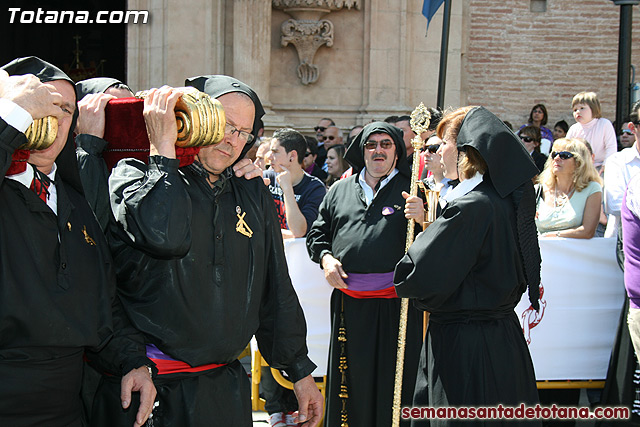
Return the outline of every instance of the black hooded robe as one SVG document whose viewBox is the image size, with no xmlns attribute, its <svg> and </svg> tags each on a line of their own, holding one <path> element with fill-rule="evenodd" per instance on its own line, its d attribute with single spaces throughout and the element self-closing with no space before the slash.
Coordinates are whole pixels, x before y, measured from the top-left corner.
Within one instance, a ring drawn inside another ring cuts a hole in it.
<svg viewBox="0 0 640 427">
<path fill-rule="evenodd" d="M 514 310 L 530 280 L 537 286 L 539 282 L 539 252 L 535 230 L 528 234 L 535 213 L 533 189 L 530 179 L 536 172 L 535 166 L 519 142 L 496 117 L 481 107 L 468 113 L 458 135 L 458 147 L 468 145 L 477 149 L 488 164 L 489 170 L 478 185 L 466 194 L 448 203 L 436 221 L 424 232 L 419 235 L 404 258 L 397 265 L 394 279 L 398 295 L 415 299 L 414 304 L 420 309 L 430 312 L 429 325 L 422 352 L 413 405 L 418 407 L 483 406 L 518 406 L 521 402 L 532 407 L 538 402 L 534 369 L 521 327 Z M 522 190 L 520 203 L 526 207 L 526 233 L 520 233 L 516 208 L 512 195 L 515 187 Z M 468 421 L 440 419 L 416 420 L 411 425 L 460 426 L 468 425 Z M 499 420 L 489 425 L 516 425 L 525 421 Z M 512 165 L 501 168 L 501 156 Z M 523 262 L 523 252 L 534 261 Z M 472 425 L 482 425 L 488 421 L 475 420 Z M 527 235 L 527 245 L 518 243 Z M 501 179 L 497 186 L 491 179 Z M 530 246 L 523 251 L 520 246 Z"/>
<path fill-rule="evenodd" d="M 75 137 L 76 153 L 80 176 L 85 192 L 85 196 L 95 214 L 102 229 L 106 231 L 111 215 L 111 210 L 109 202 L 108 181 L 109 172 L 103 158 L 102 154 L 109 142 L 94 135 L 80 134 Z M 75 86 L 77 99 L 82 100 L 86 95 L 99 93 L 103 93 L 110 88 L 116 85 L 125 85 L 121 81 L 112 78 L 98 77 L 77 82 Z"/>
<path fill-rule="evenodd" d="M 77 170 L 72 137 L 68 138 L 65 146 L 56 160 L 57 215 L 32 191 L 19 182 L 5 178 L 14 150 L 27 142 L 24 135 L 0 119 L 0 280 L 0 426 L 84 426 L 80 396 L 84 349 L 101 349 L 110 340 L 104 351 L 111 355 L 111 368 L 120 374 L 149 363 L 144 354 L 141 340 L 136 331 L 120 321 L 124 317 L 116 315 L 120 308 L 115 292 L 115 277 L 108 245 L 91 209 L 84 198 Z M 64 73 L 54 66 L 34 57 L 19 58 L 3 67 L 11 75 L 34 74 L 42 81 L 64 80 L 74 84 Z M 113 338 L 114 330 L 120 335 Z"/>
<path fill-rule="evenodd" d="M 331 187 L 320 207 L 319 216 L 307 234 L 307 247 L 312 260 L 319 263 L 325 253 L 329 252 L 341 262 L 346 273 L 385 273 L 393 271 L 395 264 L 404 255 L 407 223 L 404 213 L 405 202 L 401 192 L 409 191 L 410 183 L 405 144 L 400 129 L 386 123 L 378 122 L 367 125 L 351 144 L 345 157 L 357 171 L 348 178 L 338 181 Z M 348 425 L 352 427 L 386 427 L 391 424 L 393 395 L 401 300 L 397 298 L 354 298 L 334 288 L 331 299 L 331 337 L 328 364 L 325 421 L 325 427 L 337 427 L 341 425 L 342 400 L 340 396 L 341 374 L 339 367 L 342 346 L 338 340 L 342 312 L 346 330 L 347 382 L 348 398 L 346 402 Z M 364 192 L 358 181 L 359 171 L 364 167 L 363 146 L 370 134 L 383 132 L 394 139 L 399 156 L 397 167 L 400 172 L 378 191 L 368 207 L 365 202 Z M 422 336 L 422 316 L 416 308 L 410 306 L 404 367 L 402 405 L 410 405 L 414 387 Z"/>
<path fill-rule="evenodd" d="M 305 319 L 288 274 L 279 224 L 271 195 L 261 179 L 236 178 L 229 167 L 211 189 L 207 180 L 208 174 L 198 163 L 178 168 L 179 160 L 151 155 L 148 165 L 132 158 L 120 161 L 112 171 L 110 181 L 113 213 L 118 226 L 110 240 L 118 274 L 118 293 L 134 326 L 145 335 L 147 344 L 153 344 L 167 355 L 194 367 L 213 363 L 225 366 L 199 372 L 158 375 L 154 380 L 158 393 L 158 406 L 153 412 L 154 427 L 213 426 L 251 427 L 250 382 L 237 358 L 255 334 L 261 352 L 271 366 L 285 370 L 293 382 L 310 374 L 316 367 L 307 356 Z M 104 376 L 94 404 L 93 426 L 132 425 L 136 413 L 120 410 L 118 378 Z M 256 108 L 254 127 L 264 113 L 256 94 L 241 82 L 226 76 L 207 76 L 190 79 L 186 82 L 215 98 L 229 92 L 242 92 L 251 97 Z M 247 228 L 239 223 L 240 215 Z"/>
</svg>

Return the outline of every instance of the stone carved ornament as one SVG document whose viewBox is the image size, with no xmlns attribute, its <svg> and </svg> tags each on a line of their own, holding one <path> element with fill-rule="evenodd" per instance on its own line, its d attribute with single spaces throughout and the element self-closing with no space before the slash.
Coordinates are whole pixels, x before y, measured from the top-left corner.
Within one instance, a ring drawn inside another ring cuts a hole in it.
<svg viewBox="0 0 640 427">
<path fill-rule="evenodd" d="M 359 9 L 361 0 L 272 0 L 273 7 L 282 10 L 294 18 L 282 23 L 281 30 L 281 45 L 285 47 L 290 44 L 294 46 L 298 54 L 299 62 L 297 69 L 297 74 L 303 85 L 307 85 L 316 82 L 319 76 L 319 67 L 312 62 L 319 47 L 325 45 L 330 48 L 333 44 L 333 23 L 326 19 L 319 19 L 324 15 L 332 11 L 344 8 L 352 8 Z"/>
</svg>

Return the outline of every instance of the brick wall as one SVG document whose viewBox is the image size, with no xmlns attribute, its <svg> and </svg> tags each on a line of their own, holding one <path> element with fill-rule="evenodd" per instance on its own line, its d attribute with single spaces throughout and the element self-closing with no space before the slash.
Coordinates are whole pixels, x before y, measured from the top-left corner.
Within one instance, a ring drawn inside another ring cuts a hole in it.
<svg viewBox="0 0 640 427">
<path fill-rule="evenodd" d="M 605 118 L 615 121 L 618 42 L 620 8 L 608 0 L 546 0 L 546 12 L 530 12 L 530 0 L 469 0 L 467 4 L 466 16 L 467 38 L 463 64 L 468 105 L 484 105 L 503 119 L 510 121 L 516 128 L 525 123 L 533 104 L 544 103 L 550 116 L 547 127 L 551 128 L 556 121 L 564 119 L 571 125 L 575 122 L 571 115 L 571 100 L 576 93 L 586 90 L 598 92 Z M 640 74 L 640 10 L 637 6 L 633 8 L 634 27 L 631 63 L 637 66 Z"/>
</svg>

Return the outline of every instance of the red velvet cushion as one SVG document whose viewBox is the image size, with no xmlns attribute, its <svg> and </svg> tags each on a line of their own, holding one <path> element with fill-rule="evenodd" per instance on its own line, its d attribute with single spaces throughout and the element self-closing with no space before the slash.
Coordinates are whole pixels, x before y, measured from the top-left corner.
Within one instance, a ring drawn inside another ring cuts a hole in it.
<svg viewBox="0 0 640 427">
<path fill-rule="evenodd" d="M 147 163 L 149 154 L 149 141 L 142 112 L 144 103 L 143 99 L 131 98 L 122 98 L 109 101 L 105 109 L 106 120 L 104 138 L 109 143 L 103 153 L 104 159 L 109 169 L 113 168 L 118 161 L 124 158 L 135 158 Z M 176 153 L 180 161 L 180 167 L 193 163 L 195 155 L 199 152 L 199 148 L 184 148 L 176 147 Z"/>
</svg>

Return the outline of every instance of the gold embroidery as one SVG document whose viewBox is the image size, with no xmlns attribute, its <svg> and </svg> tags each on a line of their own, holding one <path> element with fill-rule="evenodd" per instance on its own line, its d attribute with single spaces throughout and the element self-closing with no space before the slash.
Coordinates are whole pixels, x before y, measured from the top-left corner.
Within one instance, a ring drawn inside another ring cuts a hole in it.
<svg viewBox="0 0 640 427">
<path fill-rule="evenodd" d="M 94 240 L 89 236 L 86 230 L 86 226 L 83 226 L 82 232 L 83 232 L 85 240 L 88 244 L 92 246 L 96 246 L 96 244 Z"/>
<path fill-rule="evenodd" d="M 67 225 L 68 231 L 71 231 L 72 227 L 70 222 L 67 222 Z"/>
<path fill-rule="evenodd" d="M 244 218 L 246 214 L 246 212 L 245 212 L 240 215 L 239 212 L 238 212 L 237 217 L 238 217 L 238 221 L 236 225 L 236 231 L 250 238 L 252 237 L 253 232 L 245 221 Z M 238 211 L 240 210 L 238 206 L 237 211 Z"/>
</svg>

